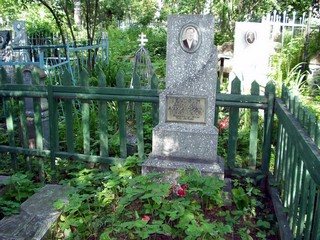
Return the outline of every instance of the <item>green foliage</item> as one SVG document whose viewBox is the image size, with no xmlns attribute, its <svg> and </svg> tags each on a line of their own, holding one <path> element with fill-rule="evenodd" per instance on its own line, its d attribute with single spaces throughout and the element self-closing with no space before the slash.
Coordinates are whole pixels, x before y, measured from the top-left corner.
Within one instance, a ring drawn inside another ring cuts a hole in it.
<svg viewBox="0 0 320 240">
<path fill-rule="evenodd" d="M 14 0 L 16 1 L 10 0 L 0 0 L 0 16 L 4 21 L 7 17 L 9 20 L 13 20 L 17 19 L 19 14 L 20 14 L 21 10 L 25 10 L 26 7 L 21 0 Z"/>
<path fill-rule="evenodd" d="M 302 13 L 304 12 L 308 12 L 310 7 L 311 7 L 314 2 L 313 0 L 307 0 L 303 1 L 295 0 L 288 0 L 284 1 L 277 1 L 277 3 L 282 12 L 285 11 L 286 11 L 289 13 L 291 13 L 295 11 L 298 12 Z"/>
<path fill-rule="evenodd" d="M 26 21 L 26 28 L 28 36 L 32 38 L 47 38 L 55 36 L 58 31 L 53 18 L 52 17 L 45 8 L 37 4 L 35 4 L 31 7 L 33 8 L 29 8 L 24 17 Z"/>
<path fill-rule="evenodd" d="M 238 187 L 233 189 L 232 190 L 233 199 L 238 209 L 243 210 L 247 209 L 249 205 L 249 199 L 244 190 L 242 187 Z"/>
<path fill-rule="evenodd" d="M 64 211 L 55 229 L 55 235 L 67 238 L 86 238 L 94 237 L 102 239 L 151 239 L 163 236 L 180 239 L 222 239 L 226 236 L 236 235 L 241 236 L 245 234 L 251 237 L 252 231 L 258 231 L 260 236 L 268 236 L 267 230 L 271 229 L 270 222 L 259 218 L 256 223 L 249 223 L 246 219 L 254 215 L 255 209 L 259 204 L 256 198 L 260 193 L 256 188 L 252 186 L 252 182 L 247 178 L 248 185 L 234 181 L 235 187 L 241 187 L 250 198 L 250 202 L 246 208 L 238 211 L 225 210 L 223 206 L 223 190 L 224 182 L 214 177 L 202 176 L 196 170 L 178 171 L 181 176 L 176 184 L 161 182 L 163 176 L 158 173 L 150 174 L 143 176 L 139 175 L 141 163 L 136 157 L 129 157 L 126 162 L 111 167 L 109 171 L 102 172 L 96 169 L 86 169 L 68 174 L 70 179 L 62 182 L 77 188 L 77 192 L 71 195 L 69 204 L 62 209 L 63 204 L 60 200 L 55 203 L 55 207 Z M 207 217 L 214 213 L 219 213 L 214 217 Z"/>
<path fill-rule="evenodd" d="M 138 176 L 130 180 L 118 204 L 117 213 L 116 218 L 108 221 L 112 226 L 104 231 L 104 236 L 112 237 L 112 232 L 116 233 L 115 236 L 130 235 L 134 238 L 145 239 L 155 234 L 166 235 L 187 239 L 193 239 L 199 237 L 223 235 L 231 231 L 231 227 L 222 227 L 222 224 L 214 223 L 210 223 L 208 220 L 204 219 L 203 212 L 201 205 L 208 205 L 204 203 L 205 199 L 211 199 L 211 204 L 214 205 L 221 200 L 221 189 L 224 184 L 221 180 L 214 178 L 200 176 L 193 171 L 190 175 L 186 174 L 181 179 L 181 184 L 171 186 L 169 183 L 159 183 L 160 174 L 152 174 L 145 176 Z M 188 186 L 183 195 L 183 186 Z"/>
<path fill-rule="evenodd" d="M 165 74 L 165 67 L 166 45 L 166 30 L 163 28 L 152 29 L 150 28 L 141 27 L 134 25 L 124 31 L 116 28 L 108 28 L 108 34 L 110 42 L 110 54 L 111 58 L 109 67 L 112 72 L 111 79 L 115 79 L 116 74 L 120 69 L 123 70 L 126 77 L 125 81 L 127 86 L 131 80 L 133 68 L 134 60 L 134 56 L 139 48 L 139 44 L 137 40 L 142 32 L 147 35 L 148 41 L 145 47 L 148 50 L 150 50 L 151 59 L 155 72 L 159 78 L 164 78 Z"/>
<path fill-rule="evenodd" d="M 154 20 L 154 18 L 157 8 L 158 1 L 156 0 L 141 0 L 139 1 L 131 1 L 131 12 L 136 18 L 138 22 L 139 23 L 144 26 L 146 26 Z"/>
<path fill-rule="evenodd" d="M 30 176 L 18 172 L 18 173 L 11 175 L 8 180 L 3 183 L 6 188 L 5 194 L 0 197 L 0 218 L 13 214 L 18 213 L 18 209 L 21 203 L 37 191 L 38 188 L 40 187 L 39 184 L 34 183 Z"/>
<path fill-rule="evenodd" d="M 271 74 L 271 78 L 275 80 L 275 84 L 277 85 L 277 92 L 279 95 L 282 84 L 286 81 L 290 74 L 290 73 L 294 67 L 301 63 L 304 45 L 304 38 L 300 37 L 291 38 L 288 34 L 285 38 L 285 42 L 282 48 L 272 56 Z"/>
</svg>

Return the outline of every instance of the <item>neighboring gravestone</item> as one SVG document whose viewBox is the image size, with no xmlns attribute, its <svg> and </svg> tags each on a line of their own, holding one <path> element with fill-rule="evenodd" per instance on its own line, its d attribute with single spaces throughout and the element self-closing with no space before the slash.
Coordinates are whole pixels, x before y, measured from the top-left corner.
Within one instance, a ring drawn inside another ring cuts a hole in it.
<svg viewBox="0 0 320 240">
<path fill-rule="evenodd" d="M 3 218 L 0 222 L 0 240 L 27 240 L 31 239 L 35 240 L 46 239 L 50 239 L 47 235 L 55 222 L 56 222 L 61 214 L 62 210 L 57 210 L 53 205 L 56 201 L 60 200 L 63 205 L 67 205 L 69 201 L 68 194 L 76 190 L 69 186 L 64 186 L 52 184 L 47 184 L 36 193 L 26 200 L 20 207 L 20 211 L 18 215 L 13 215 Z"/>
<path fill-rule="evenodd" d="M 19 46 L 26 46 L 27 44 L 27 35 L 26 31 L 25 22 L 23 21 L 13 21 L 14 37 L 13 44 L 12 44 L 14 47 Z"/>
<path fill-rule="evenodd" d="M 233 68 L 233 72 L 229 75 L 230 83 L 237 76 L 242 82 L 243 91 L 249 91 L 251 88 L 251 83 L 256 80 L 260 85 L 264 86 L 268 83 L 269 61 L 271 50 L 270 29 L 270 25 L 266 23 L 240 22 L 236 22 L 234 46 Z"/>
<path fill-rule="evenodd" d="M 308 81 L 310 85 L 312 88 L 316 88 L 320 83 L 320 51 L 310 58 L 309 64 L 309 68 Z"/>
<path fill-rule="evenodd" d="M 3 30 L 4 31 L 0 31 L 0 62 L 4 62 L 9 60 L 9 55 L 8 57 L 9 51 L 9 47 L 11 40 L 11 31 Z"/>
<path fill-rule="evenodd" d="M 12 47 L 24 46 L 28 45 L 28 41 L 26 29 L 24 21 L 13 21 L 13 23 L 14 35 L 12 43 Z M 28 51 L 26 49 L 22 49 L 24 50 L 14 51 L 13 58 L 14 61 L 26 62 L 30 61 L 30 59 Z"/>
<path fill-rule="evenodd" d="M 219 176 L 222 180 L 224 177 L 224 168 L 223 159 L 217 156 L 217 150 L 218 132 L 214 124 L 215 101 L 217 72 L 217 51 L 214 45 L 214 21 L 213 16 L 205 15 L 176 15 L 168 17 L 167 57 L 166 80 L 166 89 L 160 96 L 159 123 L 153 130 L 153 134 L 152 153 L 142 167 L 142 174 L 146 174 L 150 172 L 163 172 L 166 176 L 164 180 L 174 182 L 178 176 L 177 170 L 190 168 L 200 170 L 203 175 Z"/>
</svg>

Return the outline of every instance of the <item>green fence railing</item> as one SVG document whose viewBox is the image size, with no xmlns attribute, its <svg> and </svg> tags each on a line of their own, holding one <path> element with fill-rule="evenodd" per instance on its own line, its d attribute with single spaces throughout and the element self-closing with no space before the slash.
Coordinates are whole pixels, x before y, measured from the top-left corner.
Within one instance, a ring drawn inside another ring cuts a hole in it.
<svg viewBox="0 0 320 240">
<path fill-rule="evenodd" d="M 5 69 L 2 69 L 0 95 L 4 103 L 4 109 L 8 138 L 8 145 L 0 145 L 0 152 L 11 152 L 14 166 L 17 153 L 41 156 L 50 156 L 54 167 L 54 157 L 79 159 L 89 161 L 111 163 L 120 158 L 124 159 L 127 155 L 128 130 L 134 131 L 138 155 L 142 158 L 148 153 L 144 144 L 145 136 L 144 132 L 146 125 L 141 115 L 146 114 L 151 116 L 151 125 L 155 126 L 158 121 L 158 110 L 159 98 L 158 85 L 156 77 L 152 77 L 151 89 L 140 89 L 140 83 L 138 75 L 134 77 L 134 88 L 126 88 L 123 74 L 119 73 L 117 77 L 117 87 L 105 87 L 106 78 L 101 71 L 98 79 L 99 87 L 89 86 L 89 77 L 84 71 L 81 75 L 80 86 L 73 86 L 70 75 L 66 72 L 63 77 L 63 86 L 39 85 L 39 76 L 33 72 L 33 85 L 22 85 L 22 74 L 20 69 L 16 75 L 16 84 L 7 84 Z M 239 79 L 234 79 L 232 86 L 232 94 L 217 93 L 216 104 L 218 110 L 223 107 L 229 114 L 229 125 L 228 146 L 226 166 L 226 172 L 246 173 L 248 171 L 265 175 L 268 171 L 269 167 L 273 118 L 274 86 L 270 82 L 265 90 L 265 95 L 259 95 L 261 89 L 255 81 L 252 85 L 252 95 L 241 95 L 241 83 Z M 236 166 L 235 160 L 238 149 L 237 145 L 239 120 L 242 109 L 250 109 L 251 129 L 249 138 L 249 152 L 250 160 L 247 169 L 242 166 Z M 25 101 L 29 98 L 33 98 L 32 112 L 34 112 L 34 148 L 30 147 L 28 143 L 31 133 L 28 127 L 25 114 L 26 110 Z M 258 141 L 258 116 L 259 109 L 264 111 L 264 118 L 263 139 Z M 118 140 L 118 149 L 115 153 L 109 150 L 114 147 L 108 140 Z M 45 125 L 50 129 L 44 129 L 42 115 L 48 115 L 49 124 Z M 257 149 L 262 149 L 262 160 L 257 161 Z M 47 114 L 43 113 L 43 99 L 47 102 Z M 15 100 L 19 103 L 18 112 L 13 110 Z M 45 148 L 43 143 L 44 139 L 51 144 Z M 110 128 L 116 132 L 117 136 L 111 135 Z M 127 112 L 130 106 L 133 106 L 130 114 Z M 149 126 L 149 138 L 151 138 L 151 130 Z M 44 137 L 44 131 L 50 132 Z M 20 134 L 17 126 L 21 126 Z M 128 126 L 134 122 L 134 127 Z M 149 103 L 148 107 L 144 103 Z M 262 145 L 258 148 L 258 143 Z"/>
<path fill-rule="evenodd" d="M 134 117 L 135 126 L 131 126 L 137 135 L 138 154 L 142 159 L 145 154 L 142 115 L 143 107 L 148 108 L 151 116 L 158 116 L 158 99 L 157 80 L 154 76 L 152 85 L 153 89 L 140 89 L 138 76 L 135 80 L 134 88 L 125 88 L 124 75 L 120 73 L 117 76 L 117 87 L 105 87 L 106 79 L 102 71 L 98 78 L 99 87 L 90 87 L 88 74 L 84 71 L 81 73 L 80 86 L 72 86 L 70 73 L 65 72 L 63 79 L 63 85 L 39 85 L 39 76 L 35 70 L 32 74 L 32 85 L 22 85 L 22 71 L 18 70 L 15 77 L 17 84 L 8 84 L 6 73 L 2 67 L 0 77 L 0 96 L 2 100 L 8 140 L 7 145 L 0 145 L 0 152 L 10 152 L 13 166 L 17 166 L 17 154 L 47 157 L 51 158 L 51 165 L 53 169 L 56 157 L 92 162 L 111 163 L 127 157 L 127 131 L 128 125 L 126 115 L 128 101 L 134 103 L 132 113 Z M 31 112 L 33 116 L 34 129 L 30 126 L 25 113 L 31 110 L 25 105 L 32 98 Z M 111 152 L 108 141 L 112 137 L 120 149 Z M 30 144 L 30 140 L 33 136 L 34 145 Z M 112 128 L 117 133 L 112 133 L 108 128 Z M 151 103 L 147 106 L 142 106 L 142 103 Z M 43 167 L 43 161 L 39 165 Z M 47 147 L 43 146 L 48 142 Z M 45 125 L 45 121 L 50 122 Z"/>
<path fill-rule="evenodd" d="M 133 88 L 126 87 L 123 73 L 119 72 L 116 81 L 116 87 L 106 87 L 106 78 L 101 71 L 98 77 L 98 87 L 90 86 L 88 74 L 83 71 L 78 86 L 73 86 L 71 77 L 66 71 L 63 77 L 62 85 L 39 85 L 39 77 L 37 72 L 32 73 L 32 85 L 23 85 L 23 72 L 19 69 L 15 75 L 15 84 L 8 84 L 6 71 L 2 68 L 0 72 L 0 110 L 2 115 L 0 128 L 4 128 L 0 150 L 1 154 L 9 154 L 14 168 L 17 168 L 21 160 L 17 157 L 22 155 L 31 169 L 33 159 L 29 156 L 37 156 L 40 177 L 44 177 L 44 161 L 51 161 L 51 167 L 54 171 L 56 158 L 73 159 L 80 161 L 112 164 L 127 158 L 130 138 L 134 137 L 135 143 L 134 151 L 143 159 L 151 151 L 150 144 L 152 127 L 158 123 L 159 94 L 157 78 L 152 78 L 151 89 L 140 88 L 138 75 L 133 77 Z M 221 109 L 229 118 L 229 126 L 225 174 L 268 175 L 270 170 L 271 142 L 277 141 L 274 169 L 271 176 L 280 193 L 280 201 L 287 210 L 287 214 L 282 212 L 289 225 L 282 228 L 288 228 L 290 234 L 283 234 L 289 239 L 320 239 L 320 178 L 318 172 L 320 168 L 319 133 L 319 124 L 312 115 L 308 115 L 284 90 L 283 100 L 275 98 L 275 87 L 271 82 L 262 90 L 255 81 L 251 86 L 251 94 L 241 94 L 241 81 L 236 78 L 231 85 L 231 94 L 220 93 L 218 86 L 216 98 L 216 116 Z M 244 111 L 248 111 L 251 126 L 248 138 L 249 161 L 247 166 L 239 166 L 236 162 L 236 156 L 241 147 L 238 143 L 239 135 L 240 116 Z M 278 135 L 276 139 L 272 138 L 274 130 L 274 113 L 277 119 Z M 32 113 L 32 128 L 29 121 L 30 108 Z M 262 128 L 262 134 L 257 131 Z"/>
<path fill-rule="evenodd" d="M 320 165 L 319 134 L 319 124 L 314 115 L 309 113 L 301 104 L 295 96 L 291 96 L 287 89 L 283 89 L 282 99 L 277 99 L 275 106 L 275 111 L 278 121 L 277 148 L 276 153 L 274 175 L 274 181 L 277 186 L 282 204 L 287 210 L 288 227 L 290 230 L 293 239 L 320 239 L 320 177 L 319 173 Z"/>
</svg>

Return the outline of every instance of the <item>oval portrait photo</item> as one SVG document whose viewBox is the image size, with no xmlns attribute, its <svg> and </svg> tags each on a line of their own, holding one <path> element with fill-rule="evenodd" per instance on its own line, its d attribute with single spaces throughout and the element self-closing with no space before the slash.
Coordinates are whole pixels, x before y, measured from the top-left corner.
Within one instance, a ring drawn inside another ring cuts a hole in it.
<svg viewBox="0 0 320 240">
<path fill-rule="evenodd" d="M 245 35 L 245 40 L 247 44 L 253 44 L 255 41 L 257 37 L 257 35 L 255 31 L 247 31 Z"/>
<path fill-rule="evenodd" d="M 201 43 L 201 40 L 199 31 L 197 27 L 198 26 L 196 26 L 192 24 L 188 24 L 181 29 L 180 34 L 180 44 L 183 50 L 189 53 L 192 53 L 196 51 L 199 47 Z"/>
</svg>

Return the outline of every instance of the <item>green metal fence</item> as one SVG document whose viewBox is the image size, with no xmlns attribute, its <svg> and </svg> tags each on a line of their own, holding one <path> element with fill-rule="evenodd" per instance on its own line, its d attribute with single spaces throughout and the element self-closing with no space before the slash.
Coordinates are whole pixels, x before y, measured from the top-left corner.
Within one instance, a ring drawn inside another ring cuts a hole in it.
<svg viewBox="0 0 320 240">
<path fill-rule="evenodd" d="M 81 73 L 80 86 L 73 86 L 70 75 L 66 72 L 63 77 L 63 85 L 39 85 L 39 75 L 33 71 L 33 85 L 22 85 L 22 70 L 16 72 L 16 84 L 8 84 L 5 70 L 1 68 L 0 81 L 0 92 L 1 106 L 5 123 L 7 144 L 0 145 L 0 152 L 11 155 L 12 162 L 14 167 L 18 166 L 18 160 L 17 155 L 24 155 L 27 162 L 31 166 L 29 156 L 39 156 L 40 176 L 43 177 L 44 161 L 50 161 L 54 171 L 56 158 L 73 159 L 80 161 L 95 162 L 110 164 L 125 158 L 128 153 L 128 131 L 133 131 L 136 139 L 137 153 L 143 159 L 149 151 L 146 140 L 150 138 L 151 129 L 146 129 L 146 119 L 156 125 L 158 121 L 158 114 L 159 95 L 157 78 L 153 76 L 151 89 L 140 89 L 140 78 L 134 75 L 133 88 L 126 88 L 123 74 L 119 72 L 116 79 L 117 87 L 106 87 L 106 78 L 102 71 L 98 77 L 98 87 L 89 86 L 89 78 L 86 72 Z M 217 86 L 216 105 L 216 116 L 222 107 L 229 117 L 229 126 L 228 145 L 226 161 L 226 174 L 239 174 L 268 175 L 270 169 L 271 143 L 276 140 L 277 144 L 273 174 L 279 191 L 281 200 L 288 213 L 284 215 L 289 223 L 289 229 L 293 239 L 320 239 L 320 180 L 318 172 L 320 168 L 319 137 L 319 124 L 311 114 L 310 118 L 297 102 L 284 91 L 283 100 L 275 98 L 275 86 L 270 82 L 263 90 L 255 81 L 251 87 L 251 94 L 241 94 L 241 80 L 235 79 L 231 85 L 231 94 L 221 93 Z M 247 167 L 237 166 L 235 157 L 240 147 L 238 144 L 240 115 L 244 110 L 249 111 L 251 129 L 248 137 L 249 153 L 249 163 Z M 26 114 L 26 106 L 28 97 L 33 99 L 32 107 L 34 114 L 34 147 L 30 146 L 30 132 Z M 44 115 L 48 117 L 49 124 L 48 147 L 44 143 L 44 134 L 47 129 L 42 128 Z M 263 118 L 262 137 L 258 135 L 259 115 Z M 278 126 L 278 136 L 273 139 L 274 123 Z M 43 98 L 47 101 L 47 116 L 43 111 Z M 257 156 L 258 148 L 263 152 L 260 160 Z M 261 89 L 265 93 L 260 95 Z M 277 121 L 273 121 L 275 114 Z M 148 118 L 143 117 L 144 113 Z M 285 236 L 290 239 L 289 235 Z"/>
<path fill-rule="evenodd" d="M 159 99 L 157 81 L 156 77 L 152 78 L 152 88 L 148 90 L 140 89 L 138 76 L 134 77 L 134 88 L 125 88 L 124 76 L 121 72 L 116 76 L 117 87 L 106 87 L 106 79 L 102 71 L 98 78 L 98 87 L 89 86 L 89 78 L 86 71 L 81 72 L 80 86 L 73 86 L 70 74 L 66 71 L 63 77 L 63 85 L 39 85 L 39 76 L 35 70 L 32 74 L 33 85 L 22 85 L 22 73 L 21 69 L 16 72 L 16 84 L 8 84 L 6 73 L 2 67 L 0 81 L 0 95 L 2 99 L 8 138 L 8 145 L 0 145 L 0 152 L 10 152 L 14 169 L 17 167 L 17 154 L 47 157 L 51 159 L 51 165 L 54 170 L 56 157 L 92 162 L 111 163 L 127 157 L 127 121 L 126 114 L 128 102 L 134 103 L 132 113 L 134 118 L 138 152 L 139 157 L 144 158 L 143 120 L 142 115 L 143 102 L 150 105 L 150 113 L 156 125 L 158 116 L 158 103 Z M 111 124 L 116 124 L 115 130 L 117 130 L 119 146 L 118 154 L 109 154 L 109 147 L 108 140 L 110 136 L 108 130 L 112 116 L 116 120 Z M 33 99 L 33 110 L 34 134 L 29 126 L 26 114 L 26 101 L 29 97 Z M 43 128 L 43 115 L 48 111 L 49 133 L 46 140 L 50 143 L 48 148 L 44 148 L 44 132 L 48 130 Z M 34 135 L 34 149 L 30 144 L 30 135 Z M 40 162 L 40 174 L 43 175 L 43 162 Z M 44 98 L 47 102 L 47 108 L 43 110 L 43 102 Z M 113 116 L 108 115 L 112 110 Z"/>
<path fill-rule="evenodd" d="M 281 201 L 283 205 L 287 210 L 286 216 L 289 226 L 290 234 L 287 235 L 288 240 L 290 235 L 295 239 L 320 239 L 320 177 L 319 173 L 320 167 L 320 152 L 319 148 L 320 144 L 319 140 L 320 134 L 319 121 L 317 121 L 314 115 L 309 113 L 307 109 L 302 106 L 295 96 L 291 96 L 288 90 L 284 89 L 282 95 L 282 99 L 277 99 L 275 106 L 275 111 L 278 121 L 277 149 L 276 154 L 274 174 L 274 181 L 279 191 Z"/>
<path fill-rule="evenodd" d="M 16 74 L 17 84 L 7 84 L 5 70 L 2 69 L 0 92 L 0 96 L 3 100 L 8 136 L 8 146 L 0 145 L 0 152 L 11 152 L 14 166 L 16 166 L 16 153 L 51 157 L 53 168 L 55 157 L 70 158 L 96 162 L 112 163 L 119 158 L 124 159 L 127 155 L 127 136 L 129 121 L 128 116 L 133 115 L 131 122 L 135 123 L 134 130 L 137 143 L 137 152 L 142 159 L 145 155 L 144 136 L 144 128 L 142 108 L 150 109 L 148 114 L 152 117 L 153 125 L 157 125 L 158 117 L 158 108 L 159 94 L 156 76 L 152 80 L 151 89 L 140 89 L 138 76 L 133 80 L 134 88 L 126 88 L 123 74 L 119 73 L 117 77 L 117 87 L 105 87 L 106 79 L 102 72 L 98 76 L 99 87 L 89 86 L 89 78 L 85 71 L 81 75 L 80 86 L 73 86 L 70 75 L 66 72 L 63 78 L 63 86 L 49 85 L 39 85 L 39 78 L 34 71 L 33 76 L 33 86 L 22 85 L 22 74 L 20 69 Z M 243 173 L 247 171 L 236 167 L 235 160 L 237 148 L 238 129 L 241 109 L 250 109 L 251 121 L 251 130 L 249 140 L 249 150 L 250 162 L 247 170 L 252 171 L 257 174 L 261 173 L 266 174 L 269 168 L 273 115 L 273 104 L 275 97 L 273 84 L 269 83 L 265 91 L 265 95 L 259 95 L 260 91 L 259 86 L 255 81 L 252 85 L 252 95 L 241 95 L 241 80 L 235 79 L 232 85 L 232 94 L 217 93 L 216 105 L 218 110 L 222 107 L 229 112 L 230 119 L 229 123 L 228 154 L 226 161 L 226 171 Z M 25 113 L 25 98 L 33 98 L 35 134 L 35 149 L 28 147 L 29 131 L 27 125 Z M 41 99 L 48 101 L 49 133 L 47 140 L 51 144 L 46 149 L 43 145 L 44 137 L 41 116 L 44 115 L 41 109 Z M 262 146 L 262 160 L 257 163 L 258 140 L 258 109 L 264 110 L 264 126 L 263 141 L 259 141 Z M 117 130 L 119 142 L 119 149 L 118 154 L 109 154 L 110 143 L 107 142 L 111 137 L 108 129 L 114 122 L 118 125 L 112 129 Z M 112 108 L 116 109 L 115 121 L 110 123 L 107 119 L 114 116 L 109 114 Z M 128 106 L 133 106 L 131 114 L 127 114 Z M 18 110 L 14 111 L 14 102 L 18 102 Z M 21 126 L 20 134 L 17 126 Z M 149 102 L 149 107 L 143 105 Z M 60 123 L 65 123 L 62 129 Z M 93 127 L 94 131 L 89 129 Z M 16 138 L 20 135 L 20 139 Z"/>
</svg>

